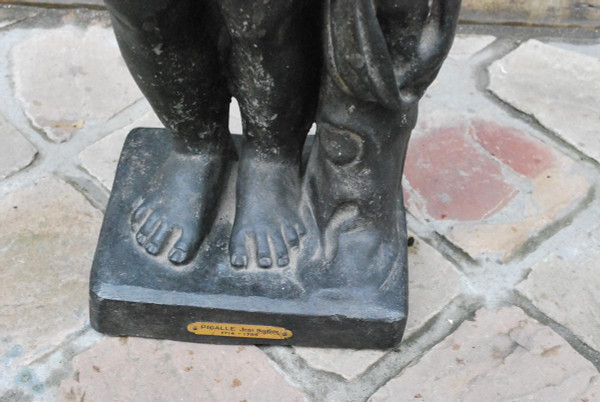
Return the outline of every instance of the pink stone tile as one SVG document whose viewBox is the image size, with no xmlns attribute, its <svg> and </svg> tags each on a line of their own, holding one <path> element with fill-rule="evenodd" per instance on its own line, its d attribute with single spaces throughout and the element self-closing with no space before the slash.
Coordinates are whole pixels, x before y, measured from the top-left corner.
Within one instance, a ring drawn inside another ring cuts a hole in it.
<svg viewBox="0 0 600 402">
<path fill-rule="evenodd" d="M 406 177 L 412 188 L 424 199 L 427 212 L 432 218 L 439 220 L 446 219 L 464 221 L 478 220 L 492 215 L 504 207 L 518 193 L 517 189 L 504 178 L 499 164 L 493 158 L 476 147 L 468 134 L 469 129 L 467 125 L 462 125 L 439 128 L 430 130 L 422 136 L 414 139 L 409 146 L 405 171 Z"/>
<path fill-rule="evenodd" d="M 534 178 L 543 172 L 553 167 L 556 159 L 551 149 L 542 142 L 532 138 L 525 132 L 512 127 L 503 126 L 491 121 L 479 120 L 471 123 L 471 132 L 473 136 L 481 145 L 484 149 L 510 167 L 515 171 L 527 177 Z"/>
<path fill-rule="evenodd" d="M 369 400 L 370 402 L 423 401 L 429 402 L 538 401 L 549 402 L 568 401 L 591 402 L 600 400 L 600 374 L 593 364 L 580 355 L 557 333 L 528 316 L 519 308 L 511 307 L 498 310 L 479 310 L 472 321 L 466 321 L 454 332 L 377 391 Z"/>
<path fill-rule="evenodd" d="M 290 385 L 262 351 L 256 347 L 208 345 L 135 338 L 107 338 L 74 358 L 71 376 L 61 383 L 58 400 L 62 402 L 77 401 L 253 401 L 275 402 L 287 401 L 302 402 L 306 396 L 298 389 Z"/>
</svg>

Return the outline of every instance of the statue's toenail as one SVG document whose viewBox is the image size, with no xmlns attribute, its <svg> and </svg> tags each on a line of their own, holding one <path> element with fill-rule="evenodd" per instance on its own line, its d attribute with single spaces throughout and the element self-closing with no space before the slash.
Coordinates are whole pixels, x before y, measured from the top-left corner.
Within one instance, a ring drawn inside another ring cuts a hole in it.
<svg viewBox="0 0 600 402">
<path fill-rule="evenodd" d="M 245 256 L 243 256 L 235 255 L 234 257 L 233 255 L 231 262 L 234 267 L 239 267 L 237 268 L 245 267 L 247 264 L 247 260 Z"/>
<path fill-rule="evenodd" d="M 177 264 L 182 263 L 186 258 L 187 254 L 181 250 L 175 249 L 169 253 L 169 260 Z"/>
</svg>

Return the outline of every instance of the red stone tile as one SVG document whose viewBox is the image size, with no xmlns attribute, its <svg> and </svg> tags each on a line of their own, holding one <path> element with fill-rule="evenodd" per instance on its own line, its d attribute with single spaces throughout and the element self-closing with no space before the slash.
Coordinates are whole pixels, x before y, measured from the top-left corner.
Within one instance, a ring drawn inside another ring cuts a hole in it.
<svg viewBox="0 0 600 402">
<path fill-rule="evenodd" d="M 515 171 L 530 178 L 534 178 L 543 172 L 553 167 L 555 163 L 555 158 L 551 149 L 541 142 L 530 137 L 526 132 L 510 127 L 502 126 L 494 122 L 481 120 L 470 123 L 472 128 L 471 133 L 484 149 L 510 167 Z"/>
<path fill-rule="evenodd" d="M 506 181 L 497 162 L 488 154 L 482 152 L 472 143 L 467 124 L 458 126 L 433 129 L 412 141 L 409 146 L 405 171 L 406 177 L 411 186 L 425 201 L 427 213 L 434 219 L 442 220 L 446 219 L 463 221 L 478 220 L 493 215 L 508 203 L 519 191 Z"/>
</svg>

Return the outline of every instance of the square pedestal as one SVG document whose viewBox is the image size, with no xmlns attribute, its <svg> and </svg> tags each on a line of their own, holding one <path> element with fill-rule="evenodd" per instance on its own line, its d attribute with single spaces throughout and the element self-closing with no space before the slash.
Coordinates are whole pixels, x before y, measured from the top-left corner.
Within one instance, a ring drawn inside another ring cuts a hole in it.
<svg viewBox="0 0 600 402">
<path fill-rule="evenodd" d="M 256 267 L 242 270 L 233 268 L 229 262 L 227 247 L 234 215 L 235 163 L 213 227 L 194 260 L 185 266 L 177 267 L 167 260 L 165 253 L 156 257 L 151 256 L 136 244 L 130 225 L 131 207 L 172 150 L 171 136 L 162 129 L 138 129 L 131 132 L 124 146 L 106 213 L 92 269 L 90 288 L 90 314 L 92 326 L 100 332 L 111 335 L 144 337 L 206 343 L 258 344 L 356 348 L 390 348 L 400 343 L 406 322 L 406 289 L 401 287 L 393 298 L 383 298 L 375 292 L 357 289 L 316 289 L 303 286 L 297 275 L 296 259 L 286 268 L 261 269 Z"/>
</svg>

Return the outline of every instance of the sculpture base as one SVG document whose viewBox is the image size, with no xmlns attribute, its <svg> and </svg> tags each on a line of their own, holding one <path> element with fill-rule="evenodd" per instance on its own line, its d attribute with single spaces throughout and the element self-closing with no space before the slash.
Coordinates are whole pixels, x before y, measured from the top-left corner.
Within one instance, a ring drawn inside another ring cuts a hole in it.
<svg viewBox="0 0 600 402">
<path fill-rule="evenodd" d="M 265 270 L 254 266 L 240 271 L 229 264 L 227 246 L 234 215 L 235 164 L 232 170 L 213 229 L 192 262 L 182 267 L 173 266 L 164 255 L 152 257 L 137 245 L 130 229 L 131 204 L 143 193 L 144 187 L 172 150 L 171 137 L 161 129 L 137 129 L 129 135 L 123 150 L 105 217 L 92 269 L 90 288 L 90 317 L 93 328 L 105 334 L 121 336 L 134 336 L 204 343 L 291 345 L 350 348 L 389 348 L 397 345 L 401 340 L 406 322 L 406 288 L 399 288 L 392 297 L 381 295 L 377 289 L 365 288 L 306 289 L 298 279 L 298 259 L 292 259 L 290 267 Z"/>
</svg>

